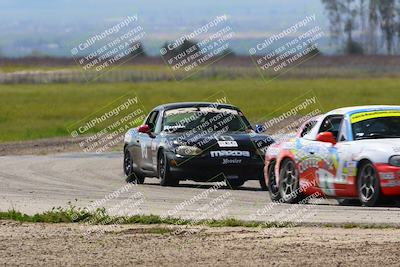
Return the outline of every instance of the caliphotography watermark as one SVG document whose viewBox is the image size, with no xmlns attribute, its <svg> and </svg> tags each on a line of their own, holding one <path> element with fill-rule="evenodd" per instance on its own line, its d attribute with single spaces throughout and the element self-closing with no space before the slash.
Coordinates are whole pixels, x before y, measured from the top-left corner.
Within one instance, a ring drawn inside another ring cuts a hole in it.
<svg viewBox="0 0 400 267">
<path fill-rule="evenodd" d="M 199 192 L 182 201 L 173 207 L 165 211 L 161 216 L 162 219 L 171 218 L 178 218 L 180 219 L 173 224 L 168 226 L 174 235 L 189 237 L 194 237 L 198 234 L 199 226 L 207 226 L 210 222 L 224 219 L 229 216 L 229 209 L 232 205 L 235 199 L 231 191 L 232 190 L 227 190 L 225 174 L 221 173 L 207 181 L 214 183 L 207 188 L 195 191 Z"/>
<path fill-rule="evenodd" d="M 230 24 L 228 15 L 224 14 L 213 18 L 206 23 L 191 31 L 180 36 L 171 42 L 166 44 L 160 49 L 160 53 L 163 59 L 172 71 L 173 74 L 176 80 L 182 80 L 192 75 L 198 71 L 203 67 L 207 66 L 217 61 L 231 53 L 231 41 L 236 36 Z"/>
<path fill-rule="evenodd" d="M 95 73 L 89 77 L 94 77 L 96 78 L 107 71 L 109 71 L 112 66 L 116 66 L 122 64 L 127 61 L 143 54 L 142 42 L 146 35 L 144 28 L 139 24 L 139 15 L 135 14 L 123 18 L 118 22 L 103 30 L 90 35 L 87 39 L 81 41 L 71 49 L 71 54 L 80 67 L 84 74 Z"/>
<path fill-rule="evenodd" d="M 146 110 L 135 93 L 129 93 L 118 98 L 109 104 L 84 118 L 68 126 L 67 129 L 71 137 L 78 139 L 78 144 L 82 152 L 89 152 L 100 153 L 112 150 L 115 147 L 123 143 L 125 134 L 128 130 L 136 127 L 142 124 L 146 116 Z"/>
<path fill-rule="evenodd" d="M 265 238 L 270 238 L 282 236 L 286 232 L 288 228 L 293 228 L 306 223 L 314 217 L 318 211 L 317 206 L 322 203 L 326 199 L 324 194 L 320 191 L 316 191 L 313 193 L 306 196 L 303 193 L 314 188 L 319 187 L 318 181 L 314 179 L 309 179 L 311 180 L 304 181 L 300 184 L 299 188 L 291 192 L 291 194 L 280 198 L 278 201 L 271 202 L 265 205 L 249 216 L 249 220 L 254 221 L 259 221 L 263 222 L 257 227 L 261 230 L 259 231 Z M 296 205 L 287 205 L 283 204 L 290 198 L 300 198 Z"/>
<path fill-rule="evenodd" d="M 249 53 L 260 72 L 263 78 L 275 78 L 291 68 L 298 65 L 319 54 L 320 42 L 325 35 L 324 31 L 318 23 L 316 14 L 310 14 L 301 19 L 294 24 L 286 28 L 279 32 L 271 34 L 253 47 L 249 49 Z"/>
<path fill-rule="evenodd" d="M 313 90 L 310 90 L 302 95 L 281 106 L 261 119 L 256 120 L 256 130 L 261 133 L 267 134 L 269 136 L 277 143 L 281 143 L 293 138 L 298 134 L 303 138 L 312 128 L 313 124 L 307 125 L 306 122 L 323 114 L 323 109 L 316 95 Z"/>
<path fill-rule="evenodd" d="M 84 216 L 86 214 L 92 214 L 89 219 L 85 220 L 81 225 L 81 229 L 84 230 L 83 236 L 89 238 L 99 238 L 107 232 L 115 230 L 115 228 L 122 224 L 126 224 L 129 216 L 143 214 L 143 210 L 142 207 L 145 201 L 145 197 L 143 193 L 137 189 L 137 184 L 133 183 L 127 183 L 127 184 L 103 196 L 103 198 L 92 201 L 90 204 L 79 210 L 72 215 L 72 220 L 77 221 L 80 216 Z"/>
</svg>

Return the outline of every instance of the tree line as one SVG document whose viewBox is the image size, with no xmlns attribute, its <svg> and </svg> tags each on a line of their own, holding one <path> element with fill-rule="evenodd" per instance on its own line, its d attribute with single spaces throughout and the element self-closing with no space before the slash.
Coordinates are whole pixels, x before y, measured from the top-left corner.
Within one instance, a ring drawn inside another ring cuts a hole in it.
<svg viewBox="0 0 400 267">
<path fill-rule="evenodd" d="M 201 52 L 201 50 L 197 42 L 193 40 L 189 40 L 185 39 L 184 41 L 173 49 L 170 49 L 172 43 L 168 42 L 166 42 L 162 45 L 161 49 L 163 49 L 167 52 L 163 55 L 164 60 L 168 61 L 170 59 L 181 54 L 185 54 L 183 57 L 189 56 L 184 52 L 190 50 L 191 50 L 191 54 L 193 54 L 197 52 Z M 129 57 L 138 56 L 147 56 L 142 43 L 138 42 L 139 43 L 135 43 L 131 46 L 135 46 L 138 45 L 139 47 L 138 49 L 133 51 L 129 56 Z M 234 56 L 235 54 L 232 49 L 228 48 L 227 48 L 218 55 L 216 56 L 226 56 L 224 55 Z"/>
<path fill-rule="evenodd" d="M 328 14 L 331 36 L 331 40 L 334 44 L 339 46 L 341 51 L 348 54 L 386 54 L 390 55 L 399 53 L 400 35 L 400 0 L 321 0 Z"/>
</svg>

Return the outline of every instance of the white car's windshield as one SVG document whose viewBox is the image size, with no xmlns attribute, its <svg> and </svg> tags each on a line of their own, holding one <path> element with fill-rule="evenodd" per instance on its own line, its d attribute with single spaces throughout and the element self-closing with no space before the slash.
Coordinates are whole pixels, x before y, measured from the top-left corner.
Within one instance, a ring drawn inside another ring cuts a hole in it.
<svg viewBox="0 0 400 267">
<path fill-rule="evenodd" d="M 163 122 L 163 130 L 166 131 L 177 132 L 190 131 L 194 129 L 203 130 L 210 129 L 214 132 L 224 129 L 224 131 L 245 131 L 251 129 L 251 127 L 246 119 L 241 112 L 231 109 L 196 108 L 185 108 L 183 109 L 179 109 L 166 111 Z"/>
<path fill-rule="evenodd" d="M 400 138 L 400 111 L 380 111 L 376 112 L 371 112 L 360 114 L 356 114 L 351 118 L 352 122 L 353 135 L 355 140 L 366 139 L 391 138 Z"/>
</svg>

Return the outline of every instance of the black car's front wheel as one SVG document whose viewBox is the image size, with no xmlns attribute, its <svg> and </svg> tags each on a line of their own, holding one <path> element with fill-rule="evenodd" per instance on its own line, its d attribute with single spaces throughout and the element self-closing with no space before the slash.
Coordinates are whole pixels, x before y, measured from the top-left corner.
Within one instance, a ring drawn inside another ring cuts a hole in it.
<svg viewBox="0 0 400 267">
<path fill-rule="evenodd" d="M 140 174 L 135 172 L 133 166 L 133 160 L 130 153 L 128 149 L 124 149 L 124 162 L 123 166 L 124 172 L 126 176 L 126 180 L 128 183 L 132 183 L 143 184 L 145 179 L 145 177 L 144 176 Z"/>
<path fill-rule="evenodd" d="M 268 190 L 268 186 L 265 179 L 264 175 L 262 175 L 259 180 L 259 183 L 262 191 L 266 191 Z"/>
<path fill-rule="evenodd" d="M 228 187 L 229 186 L 232 189 L 236 189 L 242 186 L 245 182 L 245 180 L 240 178 L 230 179 L 228 178 L 226 182 Z"/>
<path fill-rule="evenodd" d="M 162 151 L 161 150 L 158 156 L 158 165 L 157 163 L 158 176 L 160 180 L 160 185 L 163 186 L 175 186 L 179 184 L 179 180 L 174 178 L 171 174 L 170 169 L 170 167 L 166 154 Z"/>
<path fill-rule="evenodd" d="M 368 162 L 361 166 L 358 177 L 358 182 L 357 180 L 359 199 L 363 206 L 368 206 L 370 207 L 378 205 L 381 201 L 381 193 L 379 179 L 375 168 L 372 163 Z"/>
</svg>

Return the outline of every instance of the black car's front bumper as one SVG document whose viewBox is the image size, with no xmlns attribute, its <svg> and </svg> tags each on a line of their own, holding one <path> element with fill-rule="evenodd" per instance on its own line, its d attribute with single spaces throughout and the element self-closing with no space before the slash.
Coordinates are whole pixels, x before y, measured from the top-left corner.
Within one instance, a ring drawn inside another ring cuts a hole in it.
<svg viewBox="0 0 400 267">
<path fill-rule="evenodd" d="M 214 158 L 197 156 L 189 157 L 180 157 L 172 153 L 168 153 L 167 156 L 169 163 L 171 174 L 176 178 L 182 180 L 187 179 L 202 182 L 211 181 L 209 182 L 222 181 L 226 179 L 232 179 L 255 180 L 263 179 L 263 173 L 264 161 L 261 156 L 254 156 L 251 158 L 232 157 L 228 158 Z"/>
</svg>

